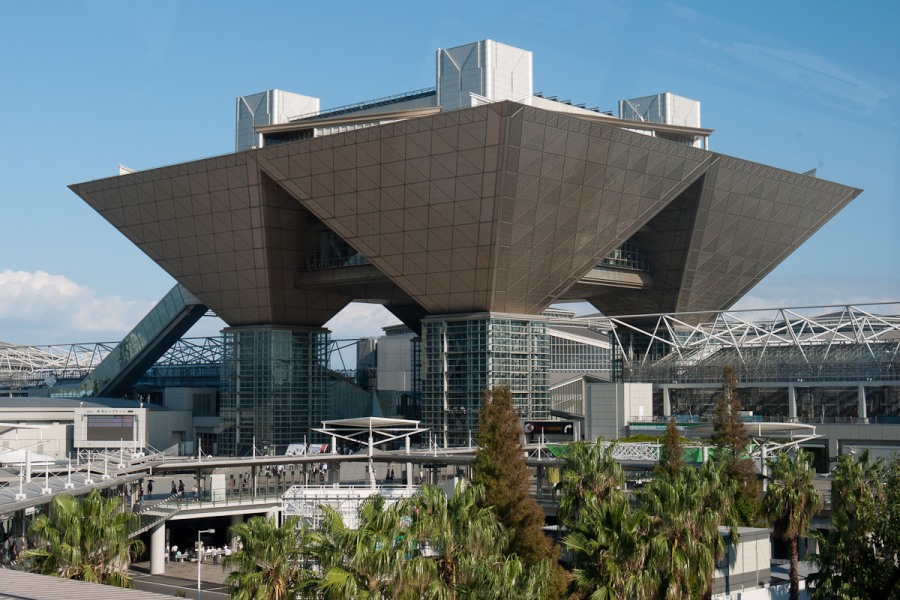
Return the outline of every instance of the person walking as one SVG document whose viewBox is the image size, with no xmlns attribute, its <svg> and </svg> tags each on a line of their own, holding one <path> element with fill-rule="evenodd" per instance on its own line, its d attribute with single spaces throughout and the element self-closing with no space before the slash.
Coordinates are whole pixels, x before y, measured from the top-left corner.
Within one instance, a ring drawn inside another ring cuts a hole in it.
<svg viewBox="0 0 900 600">
<path fill-rule="evenodd" d="M 185 488 L 183 481 L 184 480 L 179 480 L 178 486 L 177 490 L 179 497 L 183 497 Z"/>
<path fill-rule="evenodd" d="M 173 479 L 171 486 L 171 490 L 170 494 L 174 496 L 175 494 L 176 496 L 178 492 L 176 483 L 175 483 Z"/>
</svg>

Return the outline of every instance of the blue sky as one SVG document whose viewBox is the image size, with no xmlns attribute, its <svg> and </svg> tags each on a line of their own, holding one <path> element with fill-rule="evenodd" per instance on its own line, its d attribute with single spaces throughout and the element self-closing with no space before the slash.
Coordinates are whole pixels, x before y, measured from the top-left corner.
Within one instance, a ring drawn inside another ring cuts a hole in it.
<svg viewBox="0 0 900 600">
<path fill-rule="evenodd" d="M 614 111 L 618 99 L 669 91 L 702 101 L 702 124 L 713 129 L 712 150 L 795 171 L 817 168 L 819 177 L 866 189 L 864 193 L 786 261 L 740 303 L 743 308 L 900 300 L 900 188 L 897 175 L 900 164 L 900 43 L 894 29 L 900 18 L 900 3 L 879 3 L 876 10 L 849 10 L 847 5 L 797 2 L 695 3 L 605 1 L 404 3 L 196 2 L 5 2 L 1 24 L 0 191 L 3 249 L 0 259 L 0 341 L 35 344 L 118 340 L 173 285 L 174 281 L 66 188 L 68 184 L 114 175 L 119 163 L 142 169 L 230 152 L 234 146 L 234 98 L 274 87 L 320 97 L 325 108 L 434 85 L 434 50 L 487 38 L 534 51 L 534 90 Z M 336 338 L 377 334 L 387 318 L 378 307 L 354 306 L 330 323 Z M 219 325 L 206 322 L 198 333 L 213 333 Z"/>
</svg>

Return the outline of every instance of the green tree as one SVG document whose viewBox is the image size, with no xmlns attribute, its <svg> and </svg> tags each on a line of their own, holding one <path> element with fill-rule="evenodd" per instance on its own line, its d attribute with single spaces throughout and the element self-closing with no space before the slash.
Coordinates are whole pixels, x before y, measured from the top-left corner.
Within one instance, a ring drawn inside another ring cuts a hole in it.
<svg viewBox="0 0 900 600">
<path fill-rule="evenodd" d="M 821 498 L 813 483 L 815 472 L 812 466 L 812 454 L 799 450 L 793 459 L 786 453 L 780 453 L 769 461 L 771 472 L 769 485 L 762 502 L 763 511 L 773 526 L 776 535 L 788 542 L 790 550 L 790 600 L 797 600 L 799 596 L 798 551 L 799 538 L 807 536 L 811 519 L 821 506 Z"/>
<path fill-rule="evenodd" d="M 475 486 L 465 486 L 461 481 L 456 487 L 454 495 L 450 499 L 438 486 L 425 486 L 400 512 L 417 515 L 407 535 L 419 545 L 429 549 L 428 555 L 419 555 L 413 559 L 407 574 L 413 573 L 412 581 L 425 584 L 422 595 L 443 595 L 452 599 L 464 581 L 470 582 L 474 574 L 466 570 L 473 562 L 467 560 L 470 556 L 483 561 L 487 561 L 505 552 L 507 544 L 506 535 L 491 509 L 480 506 L 483 495 L 483 488 Z"/>
<path fill-rule="evenodd" d="M 732 506 L 733 492 L 728 481 L 723 478 L 723 472 L 719 464 L 708 462 L 699 469 L 689 468 L 682 469 L 672 477 L 660 472 L 641 492 L 638 501 L 649 517 L 649 546 L 647 563 L 658 587 L 654 597 L 669 599 L 684 598 L 699 598 L 709 594 L 716 563 L 724 556 L 726 548 L 724 540 L 718 529 L 721 524 L 732 529 L 732 541 L 737 539 L 737 518 Z"/>
<path fill-rule="evenodd" d="M 224 566 L 233 569 L 227 576 L 225 582 L 230 588 L 230 597 L 237 600 L 285 600 L 295 598 L 301 589 L 301 584 L 310 574 L 303 567 L 308 558 L 302 554 L 308 538 L 308 530 L 294 517 L 287 518 L 280 528 L 273 519 L 254 517 L 231 528 L 229 535 L 240 538 L 240 545 L 233 554 L 225 559 Z"/>
<path fill-rule="evenodd" d="M 401 570 L 407 557 L 407 548 L 398 542 L 402 535 L 400 516 L 394 508 L 387 506 L 383 497 L 374 496 L 363 503 L 359 512 L 358 525 L 355 529 L 347 526 L 339 513 L 325 504 L 319 508 L 323 514 L 321 526 L 309 535 L 311 557 L 317 565 L 318 573 L 308 577 L 304 583 L 304 590 L 307 594 L 314 590 L 320 595 L 314 596 L 334 600 L 374 600 L 394 597 L 394 589 L 401 589 Z"/>
<path fill-rule="evenodd" d="M 140 516 L 121 511 L 122 498 L 118 496 L 109 498 L 103 498 L 97 490 L 93 490 L 87 496 L 80 498 L 65 494 L 55 495 L 51 501 L 49 513 L 40 515 L 30 526 L 29 533 L 37 543 L 34 549 L 26 551 L 26 556 L 32 559 L 31 571 L 43 574 L 128 588 L 131 582 L 127 574 L 129 563 L 133 555 L 141 555 L 145 546 L 138 540 L 129 538 L 129 534 L 140 522 Z"/>
<path fill-rule="evenodd" d="M 567 445 L 564 464 L 560 478 L 562 495 L 558 512 L 558 519 L 563 522 L 576 515 L 579 509 L 592 498 L 601 504 L 610 494 L 620 494 L 625 484 L 625 475 L 620 463 L 613 456 L 614 444 L 605 444 L 599 439 L 596 443 L 578 442 Z"/>
<path fill-rule="evenodd" d="M 684 451 L 684 447 L 681 441 L 681 436 L 680 431 L 674 419 L 670 418 L 667 424 L 666 430 L 662 441 L 659 468 L 670 476 L 674 476 L 684 467 L 685 463 L 683 459 Z"/>
<path fill-rule="evenodd" d="M 483 396 L 479 420 L 478 444 L 479 449 L 475 456 L 473 482 L 484 487 L 484 506 L 492 507 L 499 521 L 510 534 L 509 551 L 519 556 L 528 568 L 534 567 L 546 559 L 551 560 L 551 581 L 547 593 L 551 597 L 561 595 L 566 585 L 565 573 L 557 565 L 558 550 L 542 530 L 545 521 L 543 511 L 530 494 L 529 473 L 525 460 L 519 416 L 514 407 L 511 390 L 508 386 L 500 386 L 486 391 Z"/>
<path fill-rule="evenodd" d="M 731 365 L 726 365 L 723 369 L 723 384 L 721 392 L 716 401 L 715 416 L 713 421 L 714 431 L 712 441 L 716 449 L 716 458 L 724 463 L 726 476 L 740 484 L 735 488 L 736 494 L 733 504 L 738 514 L 741 524 L 748 525 L 754 522 L 759 513 L 760 486 L 753 461 L 745 455 L 751 443 L 741 416 L 741 406 L 738 390 L 738 384 L 735 372 Z"/>
<path fill-rule="evenodd" d="M 415 516 L 408 530 L 403 532 L 405 549 L 416 549 L 415 556 L 408 561 L 402 571 L 399 597 L 420 598 L 541 598 L 548 579 L 550 562 L 546 560 L 528 569 L 517 556 L 505 554 L 508 543 L 508 536 L 491 509 L 480 506 L 484 490 L 477 486 L 467 486 L 461 481 L 450 498 L 437 486 L 425 486 L 417 496 L 401 505 L 399 513 Z"/>
<path fill-rule="evenodd" d="M 550 540 L 543 534 L 544 514 L 530 494 L 529 471 L 525 463 L 522 442 L 522 431 L 509 386 L 500 386 L 488 391 L 483 395 L 479 420 L 477 441 L 480 448 L 475 456 L 473 483 L 484 487 L 484 506 L 492 507 L 501 523 L 511 534 L 510 549 L 531 566 L 553 555 Z"/>
<path fill-rule="evenodd" d="M 832 491 L 831 529 L 815 536 L 819 543 L 819 553 L 811 558 L 819 565 L 819 571 L 810 577 L 814 598 L 867 599 L 871 598 L 900 599 L 897 531 L 900 531 L 900 460 L 896 459 L 886 464 L 879 460 L 873 463 L 866 450 L 857 460 L 851 455 L 841 455 L 833 472 Z"/>
<path fill-rule="evenodd" d="M 590 497 L 581 507 L 576 516 L 568 521 L 564 544 L 572 554 L 574 566 L 573 575 L 573 585 L 576 597 L 597 600 L 612 600 L 620 598 L 629 598 L 637 600 L 648 598 L 659 582 L 654 578 L 655 573 L 647 568 L 648 546 L 644 541 L 649 531 L 649 519 L 642 510 L 632 511 L 623 494 L 614 494 L 601 499 Z"/>
</svg>

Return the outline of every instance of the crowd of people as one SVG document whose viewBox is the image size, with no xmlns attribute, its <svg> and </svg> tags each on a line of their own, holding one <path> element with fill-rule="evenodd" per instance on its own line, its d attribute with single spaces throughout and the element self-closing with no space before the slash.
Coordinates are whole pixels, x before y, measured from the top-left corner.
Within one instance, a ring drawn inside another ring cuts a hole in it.
<svg viewBox="0 0 900 600">
<path fill-rule="evenodd" d="M 10 534 L 4 534 L 2 544 L 0 544 L 0 562 L 4 565 L 15 565 L 21 560 L 23 552 L 28 549 L 28 544 L 27 540 L 23 534 L 16 535 Z"/>
<path fill-rule="evenodd" d="M 211 562 L 218 565 L 220 560 L 230 556 L 236 551 L 240 549 L 240 541 L 236 540 L 237 546 L 233 548 L 229 545 L 204 547 L 200 556 L 201 562 Z M 178 545 L 166 545 L 166 561 L 181 562 L 185 560 L 196 563 L 197 557 L 193 549 L 183 552 Z"/>
</svg>

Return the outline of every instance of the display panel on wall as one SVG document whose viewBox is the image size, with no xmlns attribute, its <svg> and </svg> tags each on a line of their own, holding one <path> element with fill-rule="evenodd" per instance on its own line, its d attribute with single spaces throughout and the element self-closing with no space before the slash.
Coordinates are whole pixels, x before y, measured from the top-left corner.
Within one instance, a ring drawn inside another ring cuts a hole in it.
<svg viewBox="0 0 900 600">
<path fill-rule="evenodd" d="M 86 441 L 109 441 L 132 440 L 134 436 L 134 415 L 89 415 L 87 418 Z"/>
</svg>

